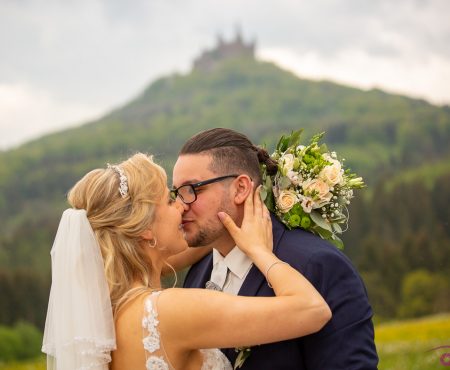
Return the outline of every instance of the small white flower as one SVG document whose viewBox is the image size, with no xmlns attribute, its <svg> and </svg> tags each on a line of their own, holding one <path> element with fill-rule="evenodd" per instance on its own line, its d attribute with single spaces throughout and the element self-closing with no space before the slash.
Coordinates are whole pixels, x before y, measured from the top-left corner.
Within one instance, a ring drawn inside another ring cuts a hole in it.
<svg viewBox="0 0 450 370">
<path fill-rule="evenodd" d="M 287 176 L 292 183 L 294 185 L 298 185 L 302 182 L 302 178 L 301 174 L 291 170 L 289 171 L 288 171 L 286 176 Z"/>
<path fill-rule="evenodd" d="M 312 209 L 313 209 L 314 203 L 311 198 L 303 196 L 302 199 L 301 204 L 302 208 L 305 213 L 311 213 Z"/>
</svg>

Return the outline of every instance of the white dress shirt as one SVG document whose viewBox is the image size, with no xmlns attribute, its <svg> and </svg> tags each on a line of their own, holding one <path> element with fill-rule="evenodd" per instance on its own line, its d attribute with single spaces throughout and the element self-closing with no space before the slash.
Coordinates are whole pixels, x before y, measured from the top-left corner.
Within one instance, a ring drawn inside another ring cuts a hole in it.
<svg viewBox="0 0 450 370">
<path fill-rule="evenodd" d="M 213 249 L 213 269 L 211 275 L 211 280 L 222 288 L 223 291 L 234 295 L 237 295 L 249 271 L 253 264 L 250 258 L 236 246 L 224 257 L 215 249 Z"/>
</svg>

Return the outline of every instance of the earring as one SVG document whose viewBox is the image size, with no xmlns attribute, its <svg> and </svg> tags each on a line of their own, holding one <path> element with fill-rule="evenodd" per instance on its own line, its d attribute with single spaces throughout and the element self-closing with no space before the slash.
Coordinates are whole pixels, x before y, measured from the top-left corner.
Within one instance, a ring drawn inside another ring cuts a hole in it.
<svg viewBox="0 0 450 370">
<path fill-rule="evenodd" d="M 157 244 L 157 242 L 156 238 L 154 238 L 150 240 L 149 239 L 148 244 L 150 248 L 155 248 Z"/>
</svg>

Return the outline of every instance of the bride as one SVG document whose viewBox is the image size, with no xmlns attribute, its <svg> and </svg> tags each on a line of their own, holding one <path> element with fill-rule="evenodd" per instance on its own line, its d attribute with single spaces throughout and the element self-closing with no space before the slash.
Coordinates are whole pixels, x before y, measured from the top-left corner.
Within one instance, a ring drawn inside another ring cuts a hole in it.
<svg viewBox="0 0 450 370">
<path fill-rule="evenodd" d="M 47 369 L 62 370 L 82 369 L 143 370 L 193 369 L 198 370 L 231 370 L 232 366 L 218 348 L 250 346 L 304 336 L 320 330 L 331 317 L 329 307 L 311 284 L 297 271 L 277 258 L 272 252 L 272 232 L 268 210 L 261 202 L 258 189 L 247 196 L 242 224 L 237 226 L 228 214 L 219 211 L 218 216 L 234 239 L 237 246 L 251 258 L 275 291 L 276 297 L 239 297 L 212 290 L 200 289 L 161 288 L 161 273 L 172 257 L 178 254 L 199 258 L 204 251 L 188 251 L 181 222 L 183 206 L 170 197 L 165 171 L 148 156 L 138 153 L 120 164 L 90 171 L 69 191 L 68 200 L 72 207 L 63 213 L 51 253 L 52 261 L 52 283 L 43 343 L 43 352 L 47 353 Z"/>
</svg>

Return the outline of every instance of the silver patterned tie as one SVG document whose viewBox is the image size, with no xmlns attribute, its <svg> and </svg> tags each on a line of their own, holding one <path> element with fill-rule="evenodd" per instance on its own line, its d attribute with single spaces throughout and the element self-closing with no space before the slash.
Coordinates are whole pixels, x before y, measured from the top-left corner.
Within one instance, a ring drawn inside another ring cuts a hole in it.
<svg viewBox="0 0 450 370">
<path fill-rule="evenodd" d="M 211 281 L 207 281 L 205 285 L 205 288 L 208 289 L 213 290 L 222 291 L 222 288 L 215 283 Z"/>
<path fill-rule="evenodd" d="M 210 280 L 206 282 L 205 288 L 208 289 L 220 291 L 223 291 L 227 276 L 229 270 L 226 264 L 223 260 L 219 260 L 214 266 L 212 271 Z"/>
</svg>

